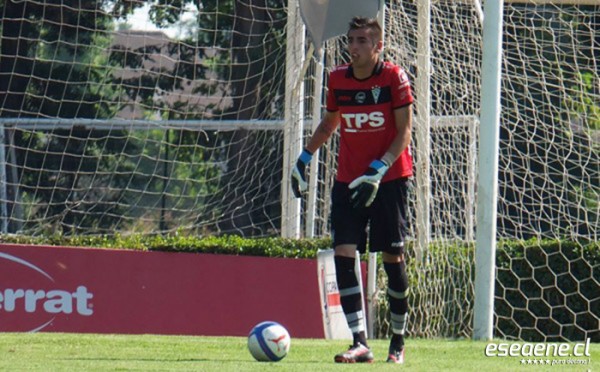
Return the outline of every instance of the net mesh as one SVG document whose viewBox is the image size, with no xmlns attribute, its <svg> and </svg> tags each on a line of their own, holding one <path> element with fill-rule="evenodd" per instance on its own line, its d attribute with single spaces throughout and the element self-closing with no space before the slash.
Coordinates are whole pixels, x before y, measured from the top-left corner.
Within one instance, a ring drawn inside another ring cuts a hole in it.
<svg viewBox="0 0 600 372">
<path fill-rule="evenodd" d="M 2 49 L 0 57 L 0 110 L 6 142 L 3 232 L 43 234 L 167 233 L 177 231 L 201 234 L 235 233 L 250 236 L 270 236 L 278 233 L 280 214 L 279 199 L 285 59 L 285 33 L 286 11 L 284 1 L 230 1 L 184 2 L 185 6 L 167 6 L 163 2 L 125 1 L 46 2 L 42 1 L 2 2 Z"/>
<path fill-rule="evenodd" d="M 600 286 L 599 263 L 592 253 L 597 251 L 600 180 L 600 125 L 600 81 L 598 65 L 600 6 L 577 4 L 564 5 L 505 2 L 502 69 L 502 98 L 498 214 L 497 225 L 499 245 L 497 261 L 494 332 L 498 337 L 542 341 L 599 339 L 600 312 L 596 308 Z M 474 188 L 472 147 L 479 131 L 468 130 L 478 123 L 481 78 L 482 30 L 477 2 L 442 1 L 432 3 L 431 18 L 432 73 L 431 78 L 432 121 L 431 130 L 431 199 L 430 226 L 432 243 L 421 261 L 412 265 L 409 333 L 418 336 L 462 337 L 472 334 L 474 266 L 473 244 Z M 389 56 L 413 73 L 418 72 L 417 58 L 418 22 L 416 2 L 390 2 L 386 28 L 386 49 Z M 385 295 L 386 279 L 381 269 L 377 297 L 381 307 L 377 323 L 378 337 L 389 336 L 391 330 Z M 408 251 L 413 260 L 419 254 L 413 249 Z M 455 125 L 441 125 L 435 120 L 444 120 Z"/>
</svg>

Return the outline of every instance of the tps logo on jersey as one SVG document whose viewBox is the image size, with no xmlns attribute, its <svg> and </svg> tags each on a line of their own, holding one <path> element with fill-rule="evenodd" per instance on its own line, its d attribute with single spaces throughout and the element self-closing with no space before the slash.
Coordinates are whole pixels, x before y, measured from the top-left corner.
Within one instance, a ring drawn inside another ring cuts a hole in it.
<svg viewBox="0 0 600 372">
<path fill-rule="evenodd" d="M 385 121 L 383 112 L 375 111 L 370 113 L 345 113 L 341 115 L 343 121 L 345 125 L 345 131 L 347 132 L 370 131 L 368 132 L 383 130 L 383 125 Z"/>
</svg>

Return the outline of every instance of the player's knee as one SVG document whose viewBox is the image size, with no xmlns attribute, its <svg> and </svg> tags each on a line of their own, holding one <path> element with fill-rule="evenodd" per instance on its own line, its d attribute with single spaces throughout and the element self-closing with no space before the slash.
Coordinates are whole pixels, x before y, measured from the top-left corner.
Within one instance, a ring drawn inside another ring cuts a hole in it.
<svg viewBox="0 0 600 372">
<path fill-rule="evenodd" d="M 403 299 L 407 297 L 408 293 L 408 289 L 409 285 L 406 270 L 406 266 L 404 262 L 392 263 L 384 262 L 384 268 L 388 277 L 388 294 L 392 297 L 399 299 Z"/>
<path fill-rule="evenodd" d="M 405 262 L 404 255 L 403 253 L 399 254 L 392 254 L 387 252 L 383 252 L 382 257 L 382 261 L 385 263 L 401 263 Z"/>
<path fill-rule="evenodd" d="M 342 244 L 340 245 L 339 245 L 334 248 L 336 257 L 344 257 L 355 258 L 356 256 L 357 245 L 353 244 Z"/>
</svg>

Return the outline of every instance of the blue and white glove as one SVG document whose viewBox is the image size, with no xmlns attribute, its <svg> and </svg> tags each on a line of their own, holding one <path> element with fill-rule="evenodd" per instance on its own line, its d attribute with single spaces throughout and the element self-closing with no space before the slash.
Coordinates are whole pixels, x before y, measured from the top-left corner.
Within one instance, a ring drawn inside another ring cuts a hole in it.
<svg viewBox="0 0 600 372">
<path fill-rule="evenodd" d="M 365 208 L 370 206 L 375 199 L 378 189 L 381 180 L 389 168 L 389 165 L 382 160 L 374 160 L 364 174 L 350 183 L 349 189 L 354 191 L 351 195 L 351 202 L 354 208 Z"/>
<path fill-rule="evenodd" d="M 312 159 L 313 155 L 308 150 L 304 149 L 297 161 L 295 166 L 292 170 L 291 177 L 291 182 L 292 190 L 296 198 L 300 198 L 302 193 L 307 190 L 308 184 L 306 180 L 305 173 L 306 166 Z"/>
</svg>

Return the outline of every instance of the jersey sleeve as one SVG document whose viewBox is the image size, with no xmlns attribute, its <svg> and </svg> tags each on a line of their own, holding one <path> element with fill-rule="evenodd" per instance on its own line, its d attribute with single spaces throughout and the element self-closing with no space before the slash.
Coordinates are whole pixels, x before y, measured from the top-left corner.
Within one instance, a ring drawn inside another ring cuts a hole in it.
<svg viewBox="0 0 600 372">
<path fill-rule="evenodd" d="M 393 72 L 392 77 L 392 105 L 393 109 L 395 109 L 403 107 L 413 103 L 413 98 L 412 91 L 409 78 L 405 71 L 401 67 L 396 67 Z"/>
</svg>

